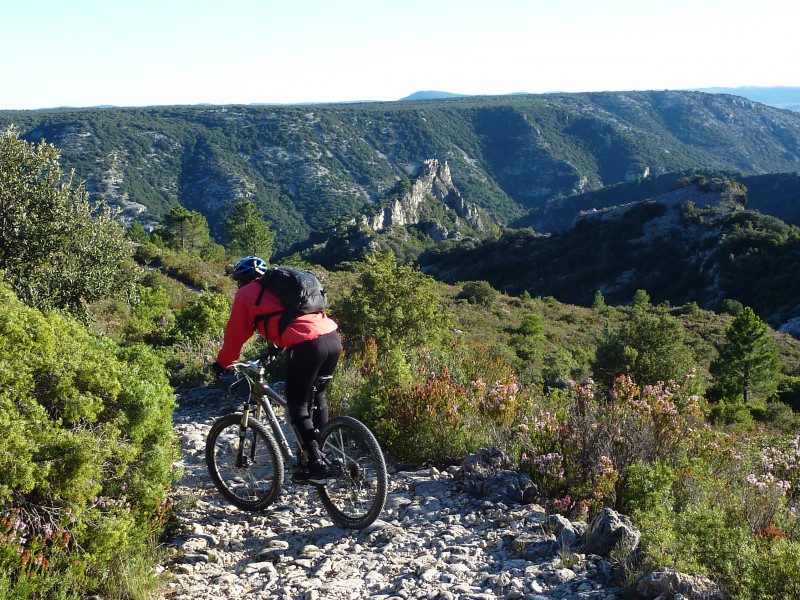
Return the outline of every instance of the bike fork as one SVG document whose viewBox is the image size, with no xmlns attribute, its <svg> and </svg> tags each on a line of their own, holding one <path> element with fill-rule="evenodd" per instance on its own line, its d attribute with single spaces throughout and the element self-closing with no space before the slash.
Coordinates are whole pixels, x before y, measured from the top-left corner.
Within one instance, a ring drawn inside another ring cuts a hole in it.
<svg viewBox="0 0 800 600">
<path fill-rule="evenodd" d="M 238 468 L 249 468 L 254 462 L 255 458 L 257 437 L 254 433 L 250 449 L 249 456 L 245 456 L 245 449 L 246 443 L 245 441 L 247 434 L 249 419 L 249 406 L 245 406 L 243 413 L 239 431 L 239 444 L 237 452 L 237 459 L 236 463 Z"/>
</svg>

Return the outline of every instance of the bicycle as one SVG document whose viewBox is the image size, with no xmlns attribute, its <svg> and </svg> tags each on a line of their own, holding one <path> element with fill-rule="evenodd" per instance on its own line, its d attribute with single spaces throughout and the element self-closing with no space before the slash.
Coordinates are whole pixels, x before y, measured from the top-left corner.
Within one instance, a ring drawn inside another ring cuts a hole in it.
<svg viewBox="0 0 800 600">
<path fill-rule="evenodd" d="M 211 479 L 225 498 L 238 508 L 248 511 L 258 511 L 272 504 L 279 497 L 285 474 L 285 464 L 294 472 L 304 467 L 306 458 L 298 442 L 296 455 L 292 450 L 273 406 L 273 402 L 286 411 L 288 402 L 264 380 L 266 366 L 277 358 L 276 352 L 267 352 L 255 360 L 234 363 L 231 368 L 236 378 L 231 387 L 245 383 L 249 388 L 243 410 L 219 417 L 212 426 L 207 437 L 205 457 Z M 325 485 L 313 484 L 328 515 L 340 526 L 351 529 L 361 529 L 373 523 L 382 511 L 387 497 L 388 477 L 384 457 L 376 438 L 363 423 L 349 416 L 337 416 L 328 421 L 318 433 L 319 444 L 329 476 Z M 333 376 L 317 378 L 313 386 L 325 385 Z M 292 426 L 295 440 L 300 439 Z"/>
</svg>

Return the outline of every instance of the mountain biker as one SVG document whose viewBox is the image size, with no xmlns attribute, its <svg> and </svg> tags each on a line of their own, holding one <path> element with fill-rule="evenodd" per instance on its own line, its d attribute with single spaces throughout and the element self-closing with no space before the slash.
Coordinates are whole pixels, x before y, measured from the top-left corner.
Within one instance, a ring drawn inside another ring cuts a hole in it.
<svg viewBox="0 0 800 600">
<path fill-rule="evenodd" d="M 283 309 L 278 296 L 257 281 L 270 268 L 265 261 L 255 255 L 243 258 L 235 265 L 232 275 L 238 286 L 224 334 L 223 344 L 211 369 L 218 377 L 238 359 L 243 346 L 256 332 L 278 346 L 287 349 L 285 389 L 290 418 L 308 458 L 307 468 L 294 474 L 294 480 L 299 483 L 325 484 L 326 473 L 316 434 L 328 420 L 328 408 L 325 395 L 326 383 L 317 386 L 315 396 L 317 407 L 313 421 L 309 413 L 312 390 L 316 379 L 321 376 L 332 376 L 342 349 L 337 323 L 323 312 L 300 315 L 293 319 L 283 332 L 279 331 L 278 318 L 256 319 L 259 315 L 273 314 Z M 257 300 L 263 288 L 262 300 L 257 305 Z"/>
</svg>

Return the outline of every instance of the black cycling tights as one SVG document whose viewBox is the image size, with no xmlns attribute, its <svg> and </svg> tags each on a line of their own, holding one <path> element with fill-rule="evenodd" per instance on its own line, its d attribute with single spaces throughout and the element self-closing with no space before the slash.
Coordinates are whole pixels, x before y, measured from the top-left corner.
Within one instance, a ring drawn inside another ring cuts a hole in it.
<svg viewBox="0 0 800 600">
<path fill-rule="evenodd" d="M 317 377 L 332 375 L 337 364 L 342 349 L 339 331 L 335 331 L 289 348 L 286 375 L 285 388 L 290 417 L 301 438 L 302 445 L 307 448 L 312 441 L 316 440 L 315 429 L 319 429 L 328 421 L 328 409 L 325 393 L 326 384 L 318 387 L 316 394 L 317 410 L 313 423 L 310 416 L 311 396 L 313 385 Z"/>
</svg>

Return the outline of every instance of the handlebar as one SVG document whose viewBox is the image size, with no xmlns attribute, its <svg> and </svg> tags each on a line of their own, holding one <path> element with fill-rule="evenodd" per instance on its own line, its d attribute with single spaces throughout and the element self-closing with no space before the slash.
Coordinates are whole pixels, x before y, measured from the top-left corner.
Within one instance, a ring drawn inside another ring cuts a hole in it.
<svg viewBox="0 0 800 600">
<path fill-rule="evenodd" d="M 266 366 L 277 359 L 282 354 L 285 352 L 285 348 L 280 348 L 271 344 L 270 348 L 255 359 L 233 363 L 229 368 L 238 373 L 245 368 L 261 374 Z"/>
</svg>

